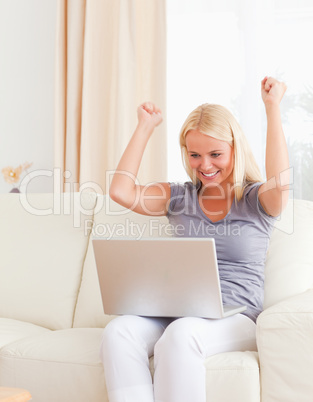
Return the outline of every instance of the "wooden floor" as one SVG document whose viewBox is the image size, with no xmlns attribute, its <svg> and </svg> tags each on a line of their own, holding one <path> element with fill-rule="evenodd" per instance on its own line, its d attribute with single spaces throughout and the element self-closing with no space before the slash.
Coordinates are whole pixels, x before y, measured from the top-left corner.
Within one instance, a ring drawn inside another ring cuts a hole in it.
<svg viewBox="0 0 313 402">
<path fill-rule="evenodd" d="M 24 389 L 12 388 L 0 387 L 0 402 L 24 402 L 29 401 L 32 399 L 31 395 L 28 391 Z"/>
</svg>

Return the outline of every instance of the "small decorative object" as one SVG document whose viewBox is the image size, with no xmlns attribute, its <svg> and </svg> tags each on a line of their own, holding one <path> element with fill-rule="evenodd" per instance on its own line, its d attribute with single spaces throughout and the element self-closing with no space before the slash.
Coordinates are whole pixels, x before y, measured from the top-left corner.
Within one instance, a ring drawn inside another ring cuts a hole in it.
<svg viewBox="0 0 313 402">
<path fill-rule="evenodd" d="M 5 181 L 10 184 L 14 186 L 13 187 L 10 192 L 13 193 L 20 193 L 19 189 L 17 185 L 19 183 L 21 176 L 21 174 L 25 171 L 33 164 L 27 162 L 23 164 L 18 166 L 19 167 L 14 168 L 10 166 L 3 168 L 1 172 L 2 172 Z"/>
</svg>

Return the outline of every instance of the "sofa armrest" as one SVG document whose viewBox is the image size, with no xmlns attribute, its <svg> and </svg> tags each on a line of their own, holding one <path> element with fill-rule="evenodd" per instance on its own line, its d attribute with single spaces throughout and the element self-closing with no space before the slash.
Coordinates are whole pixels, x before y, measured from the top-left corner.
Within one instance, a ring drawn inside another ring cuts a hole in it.
<svg viewBox="0 0 313 402">
<path fill-rule="evenodd" d="M 296 401 L 307 402 L 312 401 L 313 389 L 313 288 L 303 293 L 285 300 L 263 311 L 258 318 L 257 323 L 257 342 L 260 362 L 261 380 L 261 401 L 272 402 L 276 401 L 292 402 Z"/>
</svg>

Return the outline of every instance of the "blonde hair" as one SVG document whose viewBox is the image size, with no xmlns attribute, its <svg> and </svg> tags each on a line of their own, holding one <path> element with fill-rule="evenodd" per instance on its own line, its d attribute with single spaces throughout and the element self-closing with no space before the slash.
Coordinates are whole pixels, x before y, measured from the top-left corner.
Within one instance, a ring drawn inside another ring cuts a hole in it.
<svg viewBox="0 0 313 402">
<path fill-rule="evenodd" d="M 195 178 L 189 162 L 186 144 L 186 136 L 190 130 L 197 130 L 204 134 L 219 140 L 225 141 L 233 148 L 234 152 L 233 185 L 234 183 L 235 198 L 238 202 L 242 198 L 243 192 L 246 186 L 255 182 L 262 182 L 263 180 L 258 166 L 253 155 L 247 140 L 238 122 L 228 109 L 222 106 L 213 104 L 202 104 L 190 113 L 183 125 L 180 132 L 180 143 L 183 162 L 186 171 L 195 185 L 200 182 L 198 178 Z"/>
</svg>

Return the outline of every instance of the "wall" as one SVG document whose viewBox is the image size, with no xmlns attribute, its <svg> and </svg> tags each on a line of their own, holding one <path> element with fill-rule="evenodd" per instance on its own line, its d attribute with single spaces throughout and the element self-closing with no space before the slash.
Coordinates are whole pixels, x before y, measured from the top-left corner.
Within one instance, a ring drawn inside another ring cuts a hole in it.
<svg viewBox="0 0 313 402">
<path fill-rule="evenodd" d="M 0 171 L 3 167 L 10 166 L 16 167 L 26 161 L 34 163 L 28 171 L 34 171 L 42 169 L 52 171 L 53 167 L 54 148 L 54 68 L 55 50 L 56 0 L 0 0 Z M 53 187 L 52 178 L 41 176 L 33 179 L 28 186 L 28 192 L 51 192 Z M 10 192 L 12 186 L 6 183 L 0 173 L 0 193 Z"/>
</svg>

